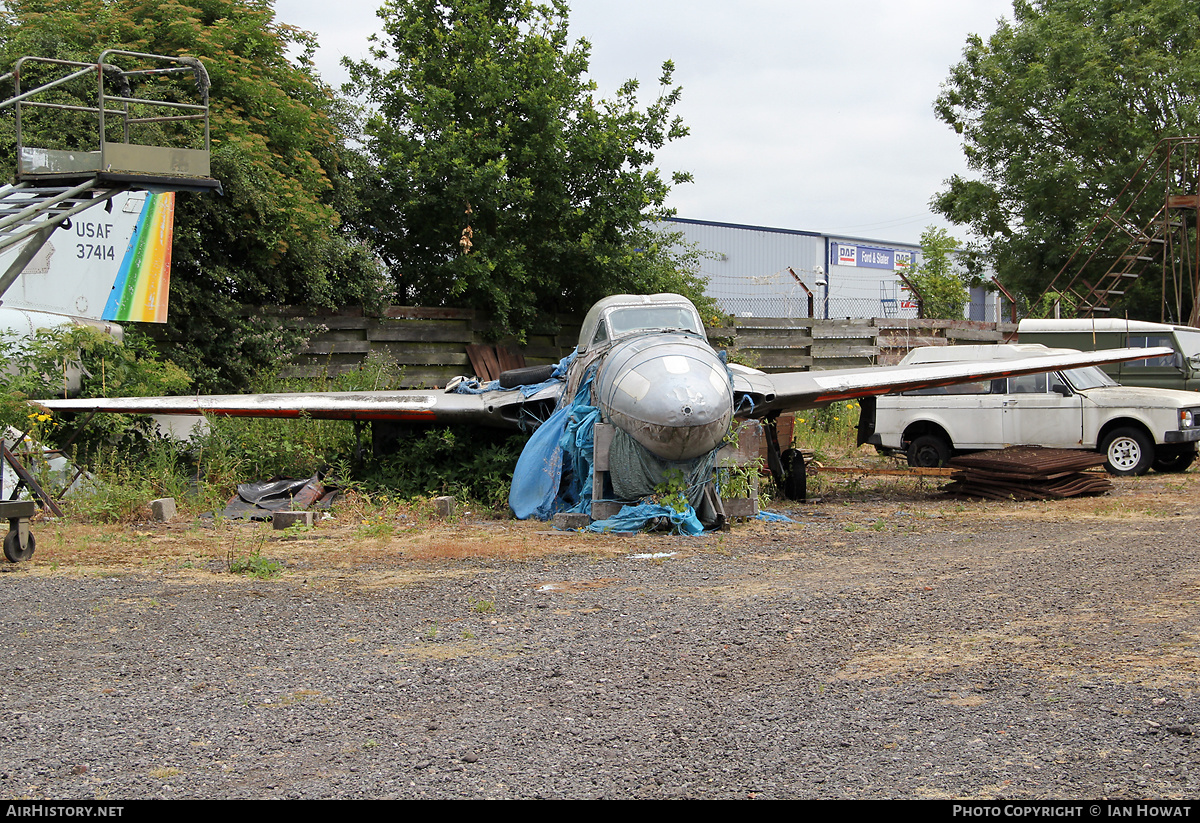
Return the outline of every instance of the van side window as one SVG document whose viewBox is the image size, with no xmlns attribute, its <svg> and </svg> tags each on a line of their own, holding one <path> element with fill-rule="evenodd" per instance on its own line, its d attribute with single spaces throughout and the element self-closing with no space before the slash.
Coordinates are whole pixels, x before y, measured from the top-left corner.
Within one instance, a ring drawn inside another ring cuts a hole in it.
<svg viewBox="0 0 1200 823">
<path fill-rule="evenodd" d="M 1174 348 L 1173 338 L 1168 335 L 1143 335 L 1139 336 L 1129 335 L 1127 343 L 1128 347 L 1135 348 L 1165 347 Z M 1143 360 L 1126 362 L 1121 368 L 1160 367 L 1170 367 L 1174 365 L 1174 356 L 1167 355 Z"/>
<path fill-rule="evenodd" d="M 1046 374 L 1035 374 L 1025 375 L 1009 378 L 1008 394 L 1022 394 L 1045 393 L 1047 389 L 1047 383 Z"/>
<path fill-rule="evenodd" d="M 1048 382 L 1050 391 L 1060 393 L 1064 390 L 1069 394 L 1072 394 L 1070 387 L 1061 374 L 1057 373 L 1048 374 Z"/>
<path fill-rule="evenodd" d="M 903 392 L 903 396 L 913 396 L 976 395 L 987 394 L 991 392 L 991 384 L 988 380 L 979 382 L 965 383 L 944 387 L 931 387 Z"/>
</svg>

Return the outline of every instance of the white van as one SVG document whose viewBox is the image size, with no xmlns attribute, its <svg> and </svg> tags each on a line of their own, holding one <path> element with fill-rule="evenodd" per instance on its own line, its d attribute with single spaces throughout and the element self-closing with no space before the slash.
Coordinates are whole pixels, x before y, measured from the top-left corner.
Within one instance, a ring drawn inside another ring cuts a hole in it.
<svg viewBox="0 0 1200 823">
<path fill-rule="evenodd" d="M 1024 445 L 1097 450 L 1105 454 L 1107 470 L 1116 475 L 1142 474 L 1152 467 L 1163 472 L 1183 472 L 1195 461 L 1200 433 L 1200 392 L 1120 386 L 1095 366 L 1066 371 L 1020 376 L 878 397 L 873 412 L 865 405 L 858 439 L 885 453 L 904 452 L 911 466 L 928 467 L 943 465 L 955 453 Z M 901 364 L 1002 360 L 1071 352 L 1035 344 L 927 347 L 912 350 Z"/>
</svg>

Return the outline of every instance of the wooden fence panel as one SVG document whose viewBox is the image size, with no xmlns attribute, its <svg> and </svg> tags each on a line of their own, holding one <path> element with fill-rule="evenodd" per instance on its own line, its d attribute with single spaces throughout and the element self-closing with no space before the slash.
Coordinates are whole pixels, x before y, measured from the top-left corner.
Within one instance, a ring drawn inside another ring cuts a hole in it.
<svg viewBox="0 0 1200 823">
<path fill-rule="evenodd" d="M 515 339 L 495 340 L 485 338 L 486 322 L 472 310 L 393 306 L 370 318 L 357 309 L 324 313 L 287 307 L 269 312 L 291 327 L 312 330 L 309 344 L 299 355 L 294 373 L 306 375 L 335 374 L 358 368 L 371 352 L 389 358 L 405 368 L 404 384 L 413 387 L 441 386 L 455 376 L 472 371 L 466 353 L 467 345 L 492 344 L 520 349 L 528 366 L 555 363 L 576 346 L 581 319 L 562 316 L 557 333 L 530 334 L 522 348 Z M 711 341 L 735 360 L 770 372 L 836 368 L 856 368 L 895 363 L 912 347 L 934 345 L 999 343 L 1015 335 L 1014 325 L 963 321 L 878 319 L 740 318 L 732 318 L 731 325 L 706 329 Z M 247 312 L 264 314 L 260 307 Z"/>
</svg>

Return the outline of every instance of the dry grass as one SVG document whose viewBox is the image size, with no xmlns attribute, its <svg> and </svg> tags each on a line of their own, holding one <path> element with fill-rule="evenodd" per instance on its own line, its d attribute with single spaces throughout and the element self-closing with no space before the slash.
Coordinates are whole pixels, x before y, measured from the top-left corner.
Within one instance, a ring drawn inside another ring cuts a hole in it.
<svg viewBox="0 0 1200 823">
<path fill-rule="evenodd" d="M 339 511 L 310 530 L 274 531 L 269 523 L 207 519 L 163 524 L 132 523 L 119 525 L 37 521 L 31 526 L 38 542 L 33 562 L 17 565 L 0 565 L 0 571 L 39 574 L 111 574 L 123 572 L 170 571 L 202 575 L 227 573 L 230 559 L 248 557 L 256 552 L 293 570 L 303 570 L 308 579 L 342 575 L 348 571 L 379 572 L 397 571 L 418 564 L 438 564 L 473 559 L 522 561 L 556 554 L 621 555 L 640 545 L 654 546 L 655 536 L 628 537 L 556 532 L 543 523 L 506 520 L 480 520 L 449 522 L 397 519 L 392 533 L 381 536 L 363 536 L 363 520 L 356 513 Z"/>
<path fill-rule="evenodd" d="M 34 573 L 112 574 L 122 571 L 171 570 L 210 573 L 227 573 L 229 558 L 250 556 L 254 551 L 313 577 L 359 571 L 403 573 L 414 564 L 452 563 L 470 559 L 525 560 L 556 555 L 616 556 L 639 552 L 728 553 L 745 550 L 775 532 L 773 527 L 755 521 L 736 525 L 732 533 L 682 539 L 663 535 L 603 535 L 555 531 L 546 523 L 479 518 L 469 514 L 457 520 L 438 521 L 424 502 L 410 505 L 354 500 L 310 530 L 273 532 L 270 524 L 207 518 L 180 519 L 168 524 L 131 523 L 119 525 L 36 521 L 32 527 L 38 542 L 33 562 L 17 566 L 2 564 L 0 570 Z M 936 531 L 943 524 L 983 532 L 989 519 L 1076 520 L 1102 528 L 1105 521 L 1197 519 L 1194 503 L 1200 473 L 1117 478 L 1111 495 L 1049 502 L 959 501 L 940 496 L 938 479 L 843 474 L 822 476 L 820 503 L 800 507 L 805 516 L 834 519 L 845 539 L 852 542 L 865 535 L 883 538 L 898 530 Z M 811 543 L 811 539 L 803 531 L 789 532 L 791 545 Z M 820 548 L 838 548 L 838 540 L 824 536 Z M 756 550 L 773 552 L 768 544 Z"/>
</svg>

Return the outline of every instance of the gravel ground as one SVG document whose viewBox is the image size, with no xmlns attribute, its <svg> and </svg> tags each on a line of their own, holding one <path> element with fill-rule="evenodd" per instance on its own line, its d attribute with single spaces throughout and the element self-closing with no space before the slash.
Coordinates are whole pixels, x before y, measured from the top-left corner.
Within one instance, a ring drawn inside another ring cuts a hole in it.
<svg viewBox="0 0 1200 823">
<path fill-rule="evenodd" d="M 1195 798 L 1200 778 L 1196 738 L 1200 548 L 1195 500 L 1200 474 L 1121 479 L 1109 497 L 1051 503 L 956 503 L 908 482 L 847 480 L 817 504 L 789 509 L 796 524 L 753 524 L 701 538 L 592 536 L 548 532 L 544 524 L 485 521 L 432 526 L 403 514 L 366 523 L 345 513 L 312 533 L 280 537 L 253 526 L 34 527 L 40 543 L 33 562 L 0 569 L 0 596 L 11 626 L 1 639 L 5 722 L 0 729 L 0 791 L 8 798 L 875 798 Z M 264 580 L 227 573 L 227 559 L 254 552 L 286 564 L 282 575 Z"/>
</svg>

